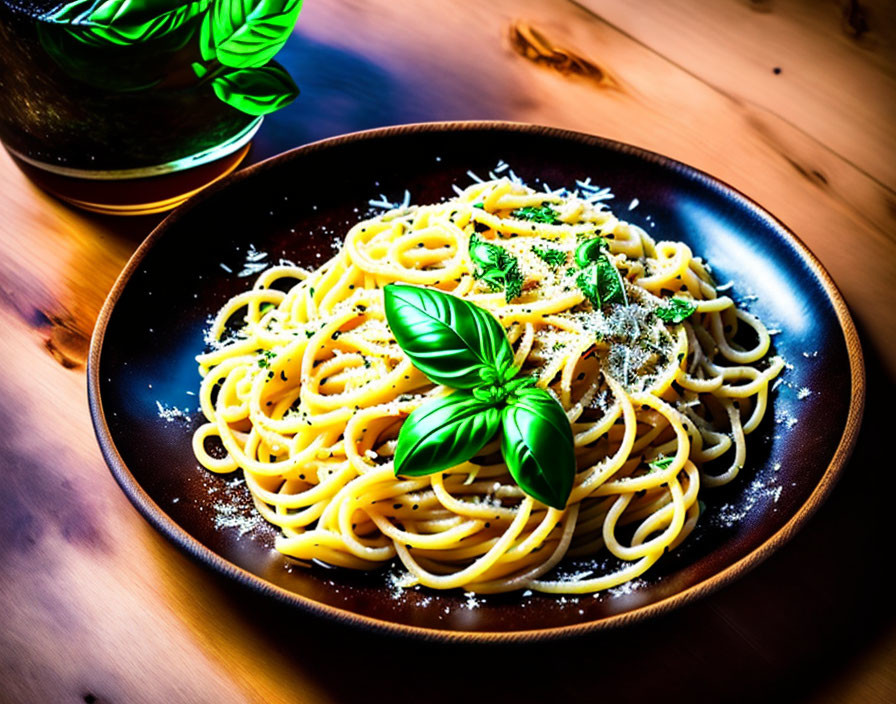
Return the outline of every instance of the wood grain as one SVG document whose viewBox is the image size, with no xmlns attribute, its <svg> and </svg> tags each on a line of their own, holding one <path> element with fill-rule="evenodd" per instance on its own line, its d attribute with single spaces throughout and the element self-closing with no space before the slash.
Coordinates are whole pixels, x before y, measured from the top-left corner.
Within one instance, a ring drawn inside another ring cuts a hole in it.
<svg viewBox="0 0 896 704">
<path fill-rule="evenodd" d="M 267 120 L 254 145 L 252 160 L 313 139 L 387 123 L 436 119 L 513 119 L 583 130 L 658 151 L 717 175 L 759 202 L 793 228 L 829 269 L 858 319 L 869 363 L 869 406 L 855 458 L 828 503 L 791 544 L 740 582 L 705 601 L 636 628 L 548 648 L 461 649 L 374 638 L 283 610 L 207 572 L 184 557 L 146 525 L 115 485 L 96 447 L 87 409 L 83 368 L 86 346 L 102 301 L 128 257 L 159 218 L 117 220 L 75 212 L 30 185 L 5 154 L 0 155 L 0 466 L 0 702 L 165 702 L 544 701 L 597 695 L 615 701 L 690 701 L 887 702 L 896 700 L 896 615 L 881 551 L 891 530 L 887 500 L 896 488 L 887 438 L 889 399 L 896 363 L 896 307 L 887 304 L 896 273 L 896 131 L 893 119 L 894 31 L 893 4 L 778 1 L 626 3 L 621 0 L 459 2 L 347 0 L 339 3 L 308 3 L 282 58 L 304 91 L 297 103 Z"/>
<path fill-rule="evenodd" d="M 896 6 L 891 2 L 812 2 L 801 0 L 703 2 L 696 0 L 629 2 L 625 0 L 580 0 L 581 5 L 609 24 L 738 103 L 759 108 L 798 129 L 892 191 L 896 186 L 896 164 L 890 156 L 896 149 L 893 121 L 896 102 L 896 75 L 893 71 L 896 48 Z"/>
</svg>

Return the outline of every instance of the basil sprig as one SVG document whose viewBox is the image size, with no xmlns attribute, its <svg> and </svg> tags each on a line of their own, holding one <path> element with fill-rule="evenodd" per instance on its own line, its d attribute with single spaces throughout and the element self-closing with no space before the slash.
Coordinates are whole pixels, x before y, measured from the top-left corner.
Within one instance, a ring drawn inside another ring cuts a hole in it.
<svg viewBox="0 0 896 704">
<path fill-rule="evenodd" d="M 563 407 L 546 391 L 536 387 L 533 377 L 519 377 L 513 362 L 513 351 L 502 326 L 491 314 L 471 303 L 440 291 L 390 283 L 384 290 L 385 314 L 395 339 L 414 365 L 432 381 L 459 389 L 448 396 L 426 402 L 411 413 L 401 427 L 394 458 L 396 475 L 419 476 L 440 472 L 473 458 L 500 432 L 503 457 L 512 476 L 523 491 L 542 503 L 560 509 L 564 508 L 572 487 L 576 468 L 571 428 Z"/>
<path fill-rule="evenodd" d="M 581 270 L 576 279 L 577 285 L 595 309 L 611 303 L 628 303 L 621 275 L 606 254 L 607 245 L 604 239 L 599 237 L 586 240 L 578 246 L 575 255 L 575 261 Z"/>
<path fill-rule="evenodd" d="M 508 303 L 519 296 L 522 292 L 523 279 L 517 259 L 504 248 L 488 242 L 473 234 L 469 242 L 469 252 L 471 260 L 475 264 L 474 277 L 483 280 L 492 291 L 505 290 L 505 299 Z"/>
<path fill-rule="evenodd" d="M 666 306 L 657 309 L 655 312 L 658 317 L 663 320 L 677 325 L 697 311 L 697 307 L 695 303 L 686 299 L 676 298 L 672 298 Z"/>
</svg>

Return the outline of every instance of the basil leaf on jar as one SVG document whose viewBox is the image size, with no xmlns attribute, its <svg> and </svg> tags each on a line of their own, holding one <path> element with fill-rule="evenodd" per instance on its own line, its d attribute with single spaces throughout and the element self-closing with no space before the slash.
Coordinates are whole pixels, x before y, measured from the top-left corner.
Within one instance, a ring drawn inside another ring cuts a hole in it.
<svg viewBox="0 0 896 704">
<path fill-rule="evenodd" d="M 108 0 L 98 3 L 93 0 L 75 0 L 43 16 L 45 21 L 68 26 L 77 31 L 79 40 L 96 44 L 105 43 L 123 45 L 135 44 L 164 36 L 176 30 L 208 7 L 210 0 L 194 0 L 175 2 L 168 0 Z"/>
<path fill-rule="evenodd" d="M 242 112 L 252 115 L 263 115 L 277 110 L 291 102 L 299 95 L 299 89 L 284 68 L 272 61 L 269 65 L 258 68 L 241 69 L 228 72 L 214 78 L 212 82 L 212 88 L 219 99 Z"/>
<path fill-rule="evenodd" d="M 236 68 L 260 67 L 269 61 L 282 47 L 289 37 L 302 6 L 302 0 L 215 0 L 205 17 L 201 31 L 200 46 L 203 58 L 209 61 L 211 52 L 224 65 Z"/>
</svg>

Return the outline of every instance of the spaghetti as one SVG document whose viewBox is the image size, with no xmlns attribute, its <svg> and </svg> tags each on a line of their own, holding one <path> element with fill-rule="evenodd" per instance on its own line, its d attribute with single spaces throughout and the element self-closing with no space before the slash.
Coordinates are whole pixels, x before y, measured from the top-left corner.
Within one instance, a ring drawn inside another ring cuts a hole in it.
<svg viewBox="0 0 896 704">
<path fill-rule="evenodd" d="M 761 322 L 718 291 L 707 265 L 682 242 L 655 241 L 641 229 L 619 220 L 599 202 L 569 192 L 539 193 L 517 182 L 502 178 L 474 184 L 442 204 L 401 207 L 351 227 L 341 251 L 312 273 L 293 266 L 275 266 L 261 273 L 252 289 L 228 300 L 212 324 L 213 349 L 199 356 L 201 408 L 207 420 L 194 434 L 194 451 L 202 466 L 219 474 L 242 470 L 259 514 L 282 530 L 276 549 L 300 561 L 368 571 L 398 558 L 414 582 L 436 589 L 460 588 L 483 593 L 528 589 L 554 593 L 590 593 L 610 588 L 639 576 L 692 532 L 700 514 L 699 491 L 732 482 L 746 463 L 745 436 L 757 428 L 767 409 L 769 385 L 785 365 L 780 357 L 767 357 L 771 338 Z M 396 478 L 392 460 L 403 419 L 425 401 L 447 394 L 416 369 L 398 346 L 385 319 L 382 287 L 395 281 L 436 288 L 475 303 L 500 320 L 512 345 L 515 365 L 529 373 L 562 404 L 572 428 L 578 470 L 565 510 L 540 504 L 512 482 L 495 439 L 470 461 L 425 477 Z M 603 238 L 607 258 L 619 273 L 625 300 L 600 305 L 583 291 L 574 253 L 588 238 Z M 501 246 L 518 276 L 516 295 L 481 276 L 470 256 L 471 240 Z M 587 578 L 551 578 L 552 569 L 565 557 L 589 557 L 612 554 L 622 566 Z M 224 454 L 208 447 L 218 440 Z"/>
</svg>

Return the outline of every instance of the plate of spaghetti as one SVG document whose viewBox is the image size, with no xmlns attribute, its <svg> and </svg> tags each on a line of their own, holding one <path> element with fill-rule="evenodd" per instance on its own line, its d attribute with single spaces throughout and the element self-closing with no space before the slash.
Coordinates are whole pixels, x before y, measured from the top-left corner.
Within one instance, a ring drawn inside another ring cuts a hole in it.
<svg viewBox="0 0 896 704">
<path fill-rule="evenodd" d="M 856 437 L 864 399 L 862 355 L 845 304 L 824 269 L 790 231 L 746 197 L 702 172 L 649 152 L 583 134 L 504 123 L 437 123 L 375 130 L 313 143 L 256 165 L 207 190 L 165 220 L 139 248 L 111 292 L 94 334 L 89 367 L 90 406 L 103 454 L 124 491 L 156 528 L 203 563 L 280 601 L 368 628 L 443 639 L 512 640 L 558 637 L 633 622 L 706 595 L 756 565 L 800 528 L 832 488 Z"/>
</svg>

